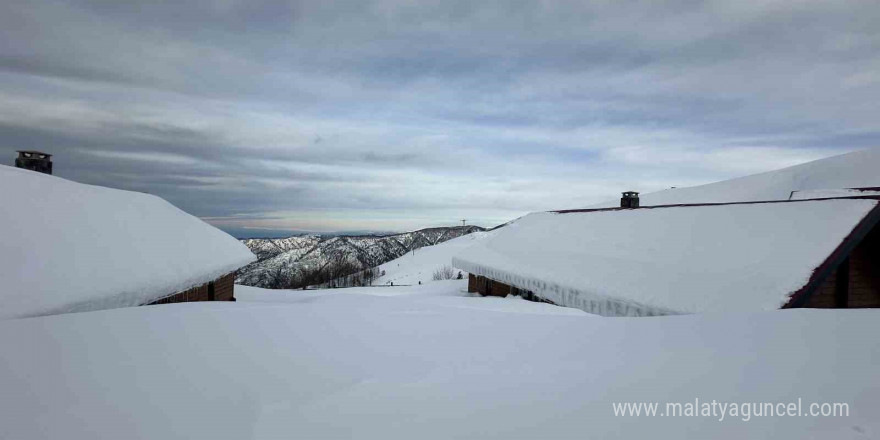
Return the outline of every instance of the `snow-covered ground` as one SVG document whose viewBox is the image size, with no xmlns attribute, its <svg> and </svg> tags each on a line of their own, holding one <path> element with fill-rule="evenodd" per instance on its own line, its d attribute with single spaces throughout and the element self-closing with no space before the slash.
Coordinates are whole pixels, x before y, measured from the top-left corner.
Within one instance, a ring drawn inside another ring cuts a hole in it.
<svg viewBox="0 0 880 440">
<path fill-rule="evenodd" d="M 384 285 L 392 283 L 399 285 L 416 284 L 420 281 L 424 283 L 432 280 L 434 272 L 444 266 L 451 266 L 453 256 L 461 251 L 494 235 L 497 231 L 488 231 L 484 232 L 476 232 L 463 236 L 432 246 L 423 247 L 379 266 L 377 270 L 386 272 L 384 276 L 379 277 L 373 281 L 373 285 Z M 468 274 L 462 271 L 462 275 L 465 279 Z M 455 270 L 453 275 L 457 276 L 459 270 Z"/>
<path fill-rule="evenodd" d="M 880 331 L 880 310 L 787 310 L 634 318 L 600 318 L 576 310 L 512 298 L 482 298 L 466 293 L 466 280 L 430 281 L 432 272 L 482 237 L 473 235 L 421 250 L 384 265 L 385 275 L 377 284 L 394 281 L 397 286 L 305 291 L 273 291 L 236 286 L 237 302 L 183 303 L 28 318 L 0 320 L 0 439 L 106 439 L 447 438 L 624 438 L 819 439 L 872 438 L 880 437 L 880 373 L 880 344 L 872 335 Z M 744 404 L 801 402 L 805 415 L 811 403 L 848 404 L 846 417 L 727 415 L 665 416 L 615 416 L 614 403 L 659 403 L 661 415 L 667 403 L 687 404 L 693 401 Z M 752 197 L 774 180 L 797 189 L 835 189 L 868 184 L 851 185 L 840 169 L 862 174 L 864 167 L 838 167 L 809 176 L 796 170 L 784 178 L 757 178 L 749 193 L 730 196 Z M 876 155 L 872 151 L 856 158 L 866 163 Z"/>
<path fill-rule="evenodd" d="M 880 373 L 880 345 L 871 335 L 880 330 L 880 310 L 802 310 L 647 318 L 598 318 L 561 308 L 514 299 L 466 297 L 463 281 L 445 281 L 422 286 L 279 292 L 237 287 L 237 303 L 185 303 L 0 321 L 0 438 L 148 438 L 152 439 L 201 438 L 234 439 L 265 438 L 542 438 L 870 438 L 880 435 Z M 725 417 L 614 417 L 613 402 L 724 402 L 836 402 L 849 404 L 849 417 Z M 382 289 L 403 294 L 391 297 L 369 294 Z"/>
<path fill-rule="evenodd" d="M 236 296 L 238 301 L 262 303 L 298 303 L 314 301 L 317 297 L 322 301 L 347 301 L 361 296 L 376 297 L 394 297 L 398 303 L 410 303 L 417 307 L 424 306 L 472 309 L 521 313 L 555 315 L 594 316 L 577 309 L 542 303 L 528 301 L 516 296 L 500 297 L 485 297 L 467 292 L 467 280 L 428 281 L 421 285 L 361 287 L 313 290 L 274 290 L 243 286 L 236 286 Z"/>
<path fill-rule="evenodd" d="M 801 310 L 640 318 L 600 318 L 578 310 L 511 298 L 485 298 L 466 293 L 466 280 L 430 281 L 430 274 L 457 253 L 490 234 L 463 237 L 417 251 L 385 265 L 387 281 L 394 278 L 396 286 L 285 291 L 236 286 L 237 303 L 184 303 L 0 321 L 0 438 L 141 438 L 145 439 L 410 438 L 732 438 L 871 438 L 880 434 L 880 377 L 874 369 L 880 360 L 880 345 L 870 335 L 880 329 L 880 310 Z M 696 399 L 729 403 L 765 402 L 844 403 L 849 406 L 849 417 L 724 417 L 615 416 L 613 403 L 689 403 Z"/>
</svg>

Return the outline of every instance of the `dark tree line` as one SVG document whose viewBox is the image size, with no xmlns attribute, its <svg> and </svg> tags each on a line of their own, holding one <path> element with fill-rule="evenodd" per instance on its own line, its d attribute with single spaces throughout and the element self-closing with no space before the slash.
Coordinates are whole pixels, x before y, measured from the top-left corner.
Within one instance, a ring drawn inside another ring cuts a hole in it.
<svg viewBox="0 0 880 440">
<path fill-rule="evenodd" d="M 332 255 L 323 265 L 309 264 L 296 264 L 292 266 L 280 265 L 268 276 L 267 288 L 274 289 L 304 289 L 309 286 L 332 287 L 342 287 L 365 286 L 371 285 L 373 280 L 378 277 L 379 271 L 375 268 L 362 269 L 359 265 L 353 262 L 341 251 Z"/>
</svg>

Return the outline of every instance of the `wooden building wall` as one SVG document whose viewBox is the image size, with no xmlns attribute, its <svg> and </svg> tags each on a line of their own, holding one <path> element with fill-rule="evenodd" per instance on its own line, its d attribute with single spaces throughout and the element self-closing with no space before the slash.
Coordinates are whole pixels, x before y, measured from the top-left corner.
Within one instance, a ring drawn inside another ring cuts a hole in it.
<svg viewBox="0 0 880 440">
<path fill-rule="evenodd" d="M 853 251 L 848 259 L 838 267 L 806 301 L 802 307 L 809 308 L 875 308 L 880 307 L 880 228 L 874 228 Z"/>
<path fill-rule="evenodd" d="M 509 285 L 495 281 L 485 277 L 470 274 L 468 280 L 468 292 L 477 293 L 487 296 L 496 296 L 505 297 L 510 294 L 514 293 L 512 289 Z"/>
<path fill-rule="evenodd" d="M 234 286 L 235 272 L 223 276 L 215 280 L 193 288 L 175 294 L 150 303 L 148 305 L 186 302 L 209 301 L 234 301 Z"/>
<path fill-rule="evenodd" d="M 532 301 L 554 304 L 553 302 L 537 296 L 533 294 L 533 292 L 517 288 L 482 276 L 478 276 L 473 274 L 469 274 L 468 279 L 468 292 L 473 293 L 478 293 L 487 296 L 496 296 L 505 297 L 511 294 L 520 296 L 525 299 Z"/>
</svg>

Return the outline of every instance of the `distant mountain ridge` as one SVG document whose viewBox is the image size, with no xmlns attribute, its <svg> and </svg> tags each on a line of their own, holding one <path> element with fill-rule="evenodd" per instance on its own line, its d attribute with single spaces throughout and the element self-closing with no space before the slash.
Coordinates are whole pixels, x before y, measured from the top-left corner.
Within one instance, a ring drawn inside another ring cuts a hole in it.
<svg viewBox="0 0 880 440">
<path fill-rule="evenodd" d="M 303 235 L 272 239 L 246 239 L 240 240 L 257 256 L 258 261 L 240 270 L 236 281 L 240 284 L 268 288 L 295 288 L 328 280 L 380 265 L 421 247 L 433 245 L 468 234 L 486 230 L 480 226 L 463 226 L 427 228 L 412 232 L 384 235 L 340 235 L 336 236 L 320 235 Z"/>
</svg>

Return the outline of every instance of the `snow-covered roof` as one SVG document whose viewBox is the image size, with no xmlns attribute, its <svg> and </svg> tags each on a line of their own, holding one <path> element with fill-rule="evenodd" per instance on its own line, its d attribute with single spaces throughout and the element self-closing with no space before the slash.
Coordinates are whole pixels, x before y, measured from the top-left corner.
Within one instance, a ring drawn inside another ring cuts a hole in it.
<svg viewBox="0 0 880 440">
<path fill-rule="evenodd" d="M 815 271 L 879 202 L 872 199 L 828 199 L 828 200 L 670 207 L 559 213 L 536 213 L 528 215 L 497 231 L 497 235 L 459 253 L 453 261 L 454 267 L 528 290 L 557 303 L 604 315 L 632 315 L 776 309 L 788 302 L 790 295 L 806 285 Z"/>
<path fill-rule="evenodd" d="M 17 317 L 140 305 L 212 280 L 233 271 L 255 259 L 254 255 L 237 240 L 156 196 L 77 183 L 57 177 L 0 165 L 0 198 L 2 202 L 0 223 L 0 318 Z"/>
<path fill-rule="evenodd" d="M 792 191 L 874 187 L 880 187 L 880 148 L 871 148 L 763 173 L 698 186 L 678 188 L 640 194 L 640 206 L 658 205 L 786 200 L 791 196 Z M 594 208 L 619 206 L 619 198 L 616 197 L 605 202 L 589 207 Z M 621 188 L 622 191 L 630 188 Z"/>
</svg>

